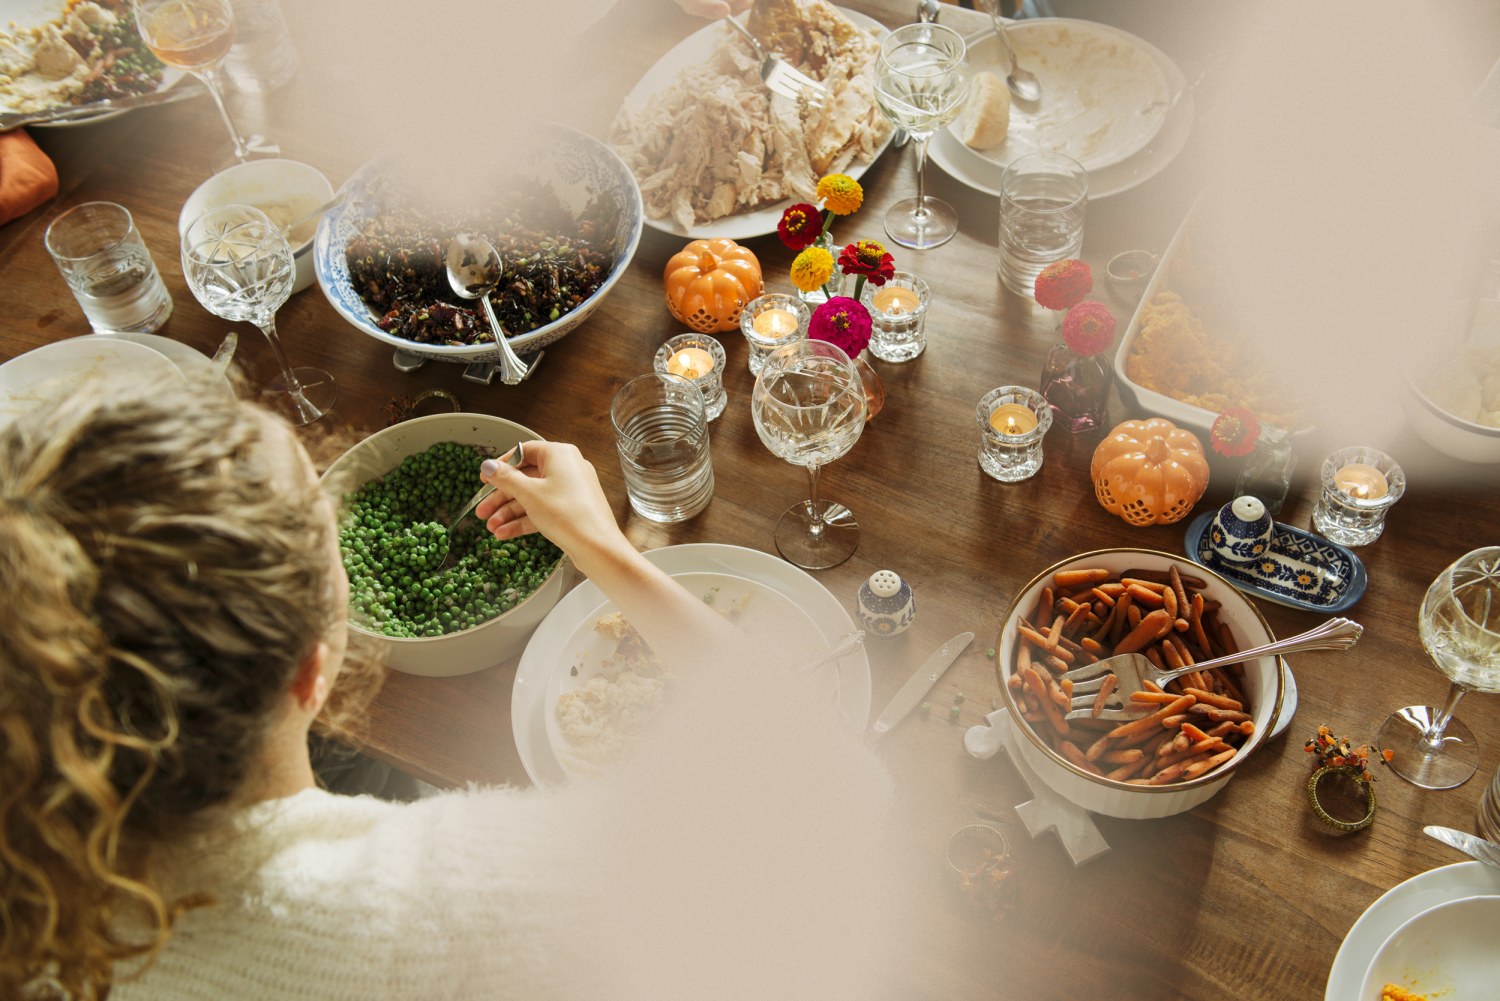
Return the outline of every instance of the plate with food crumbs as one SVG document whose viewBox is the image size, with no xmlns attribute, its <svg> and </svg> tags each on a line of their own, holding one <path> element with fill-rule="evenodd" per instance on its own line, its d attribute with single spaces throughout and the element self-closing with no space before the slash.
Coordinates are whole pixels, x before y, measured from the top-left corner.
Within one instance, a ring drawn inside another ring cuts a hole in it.
<svg viewBox="0 0 1500 1001">
<path fill-rule="evenodd" d="M 140 38 L 130 0 L 0 0 L 0 130 L 31 124 L 47 124 L 53 117 L 100 101 L 127 102 L 134 97 L 170 90 L 184 75 L 182 70 L 161 64 Z M 58 123 L 78 124 L 124 113 L 121 108 Z M 182 88 L 182 97 L 202 92 L 197 88 Z"/>
<path fill-rule="evenodd" d="M 1431 870 L 1400 883 L 1376 899 L 1360 916 L 1349 930 L 1333 961 L 1325 992 L 1325 1001 L 1379 1001 L 1384 982 L 1374 985 L 1373 993 L 1362 993 L 1365 977 L 1382 945 L 1409 920 L 1439 905 L 1476 896 L 1500 897 L 1500 871 L 1476 861 L 1465 861 Z M 1453 1001 L 1468 994 L 1437 994 L 1445 1001 Z M 1411 984 L 1397 985 L 1410 990 Z M 1482 992 L 1474 997 L 1487 997 Z M 1419 989 L 1415 993 L 1427 993 Z"/>
<path fill-rule="evenodd" d="M 171 380 L 183 377 L 180 369 L 164 354 L 150 347 L 105 335 L 85 335 L 45 345 L 22 354 L 0 365 L 0 426 L 24 414 L 65 397 L 89 381 L 98 381 L 106 390 L 112 386 L 127 389 L 150 385 L 153 380 Z"/>
<path fill-rule="evenodd" d="M 547 721 L 561 685 L 548 701 L 557 670 L 569 673 L 580 666 L 588 644 L 572 642 L 581 624 L 597 622 L 594 612 L 606 598 L 596 585 L 585 579 L 559 601 L 533 634 L 518 663 L 511 695 L 511 723 L 518 754 L 530 779 L 539 785 L 567 782 L 569 774 L 560 763 L 549 738 Z M 822 649 L 834 646 L 858 628 L 841 601 L 817 579 L 775 555 L 751 548 L 717 544 L 686 544 L 660 548 L 642 554 L 649 562 L 671 575 L 694 573 L 720 574 L 763 585 L 804 611 L 819 633 Z M 837 673 L 838 710 L 852 734 L 862 733 L 870 716 L 872 689 L 870 663 L 862 646 L 838 658 L 833 666 Z"/>
<path fill-rule="evenodd" d="M 1431 999 L 1495 998 L 1500 992 L 1500 950 L 1495 947 L 1496 930 L 1500 928 L 1500 895 L 1476 895 L 1439 904 L 1412 917 L 1388 937 L 1377 952 L 1364 979 L 1359 1001 L 1427 1001 Z"/>
<path fill-rule="evenodd" d="M 611 600 L 603 601 L 580 620 L 562 647 L 563 660 L 553 672 L 547 688 L 547 737 L 558 760 L 572 777 L 596 775 L 629 753 L 631 745 L 651 724 L 659 708 L 679 683 L 678 673 L 662 663 Z M 674 579 L 745 634 L 767 664 L 791 666 L 813 660 L 826 646 L 817 625 L 794 601 L 765 584 L 721 573 L 692 572 L 672 575 Z M 824 670 L 830 701 L 837 696 L 837 670 Z"/>
</svg>

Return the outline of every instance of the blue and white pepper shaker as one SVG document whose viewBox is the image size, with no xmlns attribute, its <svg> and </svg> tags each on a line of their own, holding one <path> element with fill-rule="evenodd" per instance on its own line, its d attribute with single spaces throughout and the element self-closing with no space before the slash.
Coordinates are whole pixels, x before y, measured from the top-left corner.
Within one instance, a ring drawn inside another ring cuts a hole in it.
<svg viewBox="0 0 1500 1001">
<path fill-rule="evenodd" d="M 905 631 L 911 624 L 916 613 L 912 588 L 893 571 L 881 570 L 873 574 L 860 587 L 858 597 L 858 615 L 867 630 L 879 636 L 893 636 Z"/>
<path fill-rule="evenodd" d="M 1266 554 L 1269 549 L 1274 530 L 1274 520 L 1264 504 L 1254 496 L 1244 495 L 1223 506 L 1216 514 L 1210 527 L 1210 542 L 1216 555 L 1227 563 L 1249 563 Z"/>
</svg>

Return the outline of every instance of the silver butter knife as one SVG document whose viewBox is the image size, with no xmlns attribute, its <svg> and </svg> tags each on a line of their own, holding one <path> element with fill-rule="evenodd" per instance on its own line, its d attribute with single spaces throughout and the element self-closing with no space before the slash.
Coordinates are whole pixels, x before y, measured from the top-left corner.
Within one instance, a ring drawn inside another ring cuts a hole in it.
<svg viewBox="0 0 1500 1001">
<path fill-rule="evenodd" d="M 1479 861 L 1496 868 L 1500 868 L 1500 845 L 1471 834 L 1442 826 L 1431 825 L 1423 828 L 1425 834 L 1453 847 Z"/>
<path fill-rule="evenodd" d="M 897 693 L 875 722 L 873 729 L 876 734 L 882 734 L 889 730 L 917 706 L 951 664 L 974 639 L 973 632 L 963 632 L 953 637 L 931 654 Z"/>
</svg>

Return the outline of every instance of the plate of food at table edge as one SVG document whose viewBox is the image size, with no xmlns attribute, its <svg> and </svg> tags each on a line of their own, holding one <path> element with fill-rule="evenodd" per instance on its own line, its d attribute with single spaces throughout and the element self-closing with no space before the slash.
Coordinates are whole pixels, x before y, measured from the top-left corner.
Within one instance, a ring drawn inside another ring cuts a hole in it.
<svg viewBox="0 0 1500 1001">
<path fill-rule="evenodd" d="M 767 50 L 777 53 L 828 89 L 831 98 L 820 108 L 770 92 L 762 82 L 750 47 L 725 24 L 708 24 L 667 52 L 643 75 L 625 99 L 612 128 L 610 141 L 635 174 L 644 200 L 647 225 L 662 232 L 697 239 L 717 238 L 742 239 L 774 233 L 784 209 L 797 202 L 814 202 L 817 179 L 838 171 L 858 179 L 889 144 L 893 130 L 875 103 L 873 68 L 886 29 L 870 18 L 820 0 L 760 0 L 743 20 Z"/>
<path fill-rule="evenodd" d="M 27 125 L 46 125 L 59 118 L 58 126 L 93 122 L 123 113 L 132 101 L 161 94 L 163 100 L 175 100 L 203 92 L 195 86 L 176 87 L 185 75 L 181 69 L 163 65 L 150 51 L 138 32 L 130 0 L 0 0 L 0 125 L 0 131 Z M 111 102 L 97 114 L 78 117 L 79 110 L 101 101 Z"/>
</svg>

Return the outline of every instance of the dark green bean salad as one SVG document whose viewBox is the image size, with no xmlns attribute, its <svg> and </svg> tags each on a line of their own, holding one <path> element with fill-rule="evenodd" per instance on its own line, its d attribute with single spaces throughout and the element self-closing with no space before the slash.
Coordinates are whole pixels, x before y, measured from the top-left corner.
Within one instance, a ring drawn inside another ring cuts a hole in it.
<svg viewBox="0 0 1500 1001">
<path fill-rule="evenodd" d="M 355 621 L 369 630 L 396 637 L 438 636 L 476 626 L 518 605 L 549 577 L 563 553 L 539 533 L 504 542 L 495 539 L 476 518 L 468 516 L 449 537 L 446 529 L 451 518 L 482 485 L 478 468 L 487 455 L 475 447 L 441 442 L 404 460 L 400 466 L 345 497 L 339 544 L 350 581 L 351 611 Z M 455 558 L 450 567 L 441 567 L 451 552 Z"/>
</svg>

